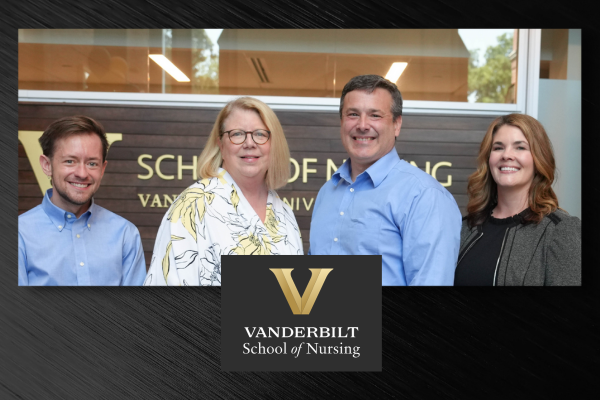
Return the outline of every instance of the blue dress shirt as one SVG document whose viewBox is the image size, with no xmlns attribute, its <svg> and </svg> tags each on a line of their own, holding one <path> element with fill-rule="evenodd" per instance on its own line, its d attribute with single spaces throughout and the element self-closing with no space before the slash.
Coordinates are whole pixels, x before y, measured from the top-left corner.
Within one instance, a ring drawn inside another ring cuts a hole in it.
<svg viewBox="0 0 600 400">
<path fill-rule="evenodd" d="M 20 286 L 32 285 L 91 286 L 142 285 L 146 275 L 145 260 L 140 236 L 137 228 L 129 221 L 95 204 L 93 200 L 89 209 L 77 219 L 73 213 L 62 210 L 51 202 L 52 189 L 48 189 L 41 204 L 19 216 L 18 235 L 18 282 Z"/>
<path fill-rule="evenodd" d="M 309 255 L 382 255 L 382 285 L 453 285 L 456 263 L 460 242 L 461 215 L 453 196 L 428 174 L 400 159 L 395 148 L 357 177 L 354 183 L 351 178 L 351 160 L 347 160 L 320 190 L 316 200 L 311 222 Z"/>
</svg>

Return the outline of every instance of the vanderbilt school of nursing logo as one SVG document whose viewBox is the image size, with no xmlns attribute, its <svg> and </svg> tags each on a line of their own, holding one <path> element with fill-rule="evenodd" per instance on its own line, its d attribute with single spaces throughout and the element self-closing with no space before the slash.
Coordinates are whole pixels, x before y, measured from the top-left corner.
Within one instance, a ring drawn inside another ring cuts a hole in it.
<svg viewBox="0 0 600 400">
<path fill-rule="evenodd" d="M 243 257 L 224 255 L 222 259 L 221 316 L 221 366 L 224 371 L 381 371 L 382 332 L 381 287 L 381 256 L 319 256 L 283 255 L 266 257 Z"/>
<path fill-rule="evenodd" d="M 310 312 L 322 288 L 326 278 L 333 268 L 324 268 L 322 269 L 310 268 L 311 274 L 311 278 L 301 298 L 297 288 L 291 275 L 293 268 L 271 268 L 271 270 L 276 277 L 280 286 L 291 309 L 294 314 L 299 314 L 308 315 Z"/>
</svg>

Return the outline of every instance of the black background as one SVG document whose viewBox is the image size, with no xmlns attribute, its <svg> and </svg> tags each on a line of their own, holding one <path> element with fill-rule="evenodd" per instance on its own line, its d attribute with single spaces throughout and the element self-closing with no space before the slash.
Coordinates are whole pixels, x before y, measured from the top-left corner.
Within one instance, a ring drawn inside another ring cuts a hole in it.
<svg viewBox="0 0 600 400">
<path fill-rule="evenodd" d="M 283 0 L 228 2 L 119 2 L 39 1 L 3 2 L 0 6 L 0 147 L 2 206 L 0 305 L 0 398 L 118 398 L 125 397 L 162 398 L 307 398 L 389 397 L 406 398 L 439 396 L 449 398 L 554 397 L 561 393 L 578 399 L 585 390 L 596 390 L 600 345 L 597 259 L 589 247 L 598 242 L 594 230 L 597 214 L 590 205 L 600 197 L 594 145 L 598 129 L 595 116 L 599 110 L 598 49 L 600 34 L 594 11 L 580 1 L 432 1 L 414 0 L 386 2 L 346 1 L 342 3 Z M 17 28 L 433 28 L 508 28 L 583 28 L 583 137 L 582 162 L 584 226 L 584 288 L 383 288 L 383 371 L 371 373 L 227 373 L 220 370 L 220 289 L 128 288 L 17 288 Z"/>
<path fill-rule="evenodd" d="M 293 256 L 261 257 L 260 263 L 247 264 L 247 257 L 223 256 L 222 260 L 221 319 L 221 365 L 225 371 L 381 371 L 382 330 L 381 307 L 381 256 Z M 310 313 L 306 315 L 294 315 L 271 268 L 292 268 L 291 276 L 301 297 L 311 277 L 310 268 L 333 268 L 327 276 Z M 342 327 L 341 334 L 335 329 L 335 336 L 349 336 L 345 338 L 316 338 L 250 337 L 243 327 L 263 327 L 268 336 L 268 327 Z M 359 357 L 354 357 L 350 354 L 308 354 L 308 344 L 323 346 L 359 346 Z M 251 346 L 258 346 L 259 341 L 263 347 L 283 346 L 286 341 L 286 354 L 244 354 L 244 342 Z M 301 351 L 296 358 L 292 353 L 292 346 L 301 346 Z M 358 327 L 352 339 L 347 327 Z"/>
</svg>

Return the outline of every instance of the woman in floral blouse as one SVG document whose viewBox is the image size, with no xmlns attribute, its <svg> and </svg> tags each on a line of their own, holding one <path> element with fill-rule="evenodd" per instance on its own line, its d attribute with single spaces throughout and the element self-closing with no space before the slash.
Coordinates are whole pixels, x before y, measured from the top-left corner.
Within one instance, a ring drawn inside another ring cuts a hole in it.
<svg viewBox="0 0 600 400">
<path fill-rule="evenodd" d="M 289 150 L 281 125 L 273 111 L 265 103 L 250 97 L 241 97 L 227 104 L 219 114 L 198 163 L 198 172 L 201 179 L 183 191 L 173 203 L 163 218 L 157 235 L 150 267 L 144 285 L 199 286 L 221 285 L 221 255 L 262 255 L 303 254 L 300 231 L 292 211 L 276 194 L 275 189 L 284 186 L 289 178 Z"/>
</svg>

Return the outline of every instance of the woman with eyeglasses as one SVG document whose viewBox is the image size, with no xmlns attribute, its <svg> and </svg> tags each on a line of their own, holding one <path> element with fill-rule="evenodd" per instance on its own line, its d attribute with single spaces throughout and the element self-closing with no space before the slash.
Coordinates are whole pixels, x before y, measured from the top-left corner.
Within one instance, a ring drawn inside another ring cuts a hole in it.
<svg viewBox="0 0 600 400">
<path fill-rule="evenodd" d="M 207 143 L 198 160 L 198 172 L 201 179 L 182 192 L 173 203 L 163 218 L 157 236 L 151 263 L 144 285 L 195 286 L 221 285 L 221 255 L 276 255 L 303 254 L 300 231 L 292 211 L 278 196 L 274 190 L 286 184 L 290 175 L 288 146 L 280 123 L 273 111 L 265 103 L 250 97 L 242 97 L 228 103 L 218 115 Z"/>
<path fill-rule="evenodd" d="M 581 221 L 558 207 L 558 200 L 552 188 L 555 175 L 555 161 L 551 143 L 542 125 L 535 118 L 521 114 L 510 114 L 495 119 L 488 128 L 480 147 L 477 171 L 469 177 L 468 188 L 469 201 L 461 232 L 461 244 L 455 276 L 455 286 L 581 286 Z"/>
</svg>

